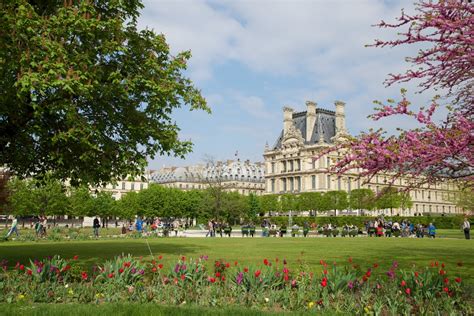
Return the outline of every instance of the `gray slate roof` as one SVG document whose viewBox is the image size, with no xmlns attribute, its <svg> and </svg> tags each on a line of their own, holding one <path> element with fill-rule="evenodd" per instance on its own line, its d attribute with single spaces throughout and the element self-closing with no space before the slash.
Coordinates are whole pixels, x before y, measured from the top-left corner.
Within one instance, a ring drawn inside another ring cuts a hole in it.
<svg viewBox="0 0 474 316">
<path fill-rule="evenodd" d="M 306 111 L 302 112 L 293 113 L 293 123 L 296 129 L 299 129 L 305 142 L 304 141 L 305 145 L 315 144 L 319 142 L 319 136 L 321 132 L 325 142 L 330 144 L 334 142 L 330 139 L 335 136 L 336 132 L 335 125 L 335 113 L 336 112 L 324 109 L 318 108 L 316 110 L 316 119 L 315 126 L 312 133 L 310 141 L 306 141 Z M 275 144 L 273 147 L 273 150 L 281 148 L 281 144 L 283 137 L 283 129 Z"/>
</svg>

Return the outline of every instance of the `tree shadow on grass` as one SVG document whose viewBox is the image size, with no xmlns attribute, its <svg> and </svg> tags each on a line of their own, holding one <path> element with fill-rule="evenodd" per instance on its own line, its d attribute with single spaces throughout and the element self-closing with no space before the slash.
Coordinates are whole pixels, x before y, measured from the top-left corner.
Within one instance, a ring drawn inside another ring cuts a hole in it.
<svg viewBox="0 0 474 316">
<path fill-rule="evenodd" d="M 189 243 L 172 244 L 166 243 L 149 242 L 150 249 L 145 239 L 136 239 L 138 240 L 111 241 L 103 241 L 52 243 L 19 244 L 9 247 L 2 248 L 0 254 L 0 260 L 4 259 L 8 260 L 8 266 L 15 266 L 16 262 L 27 263 L 31 260 L 45 258 L 50 256 L 59 255 L 64 258 L 72 259 L 75 255 L 79 255 L 78 264 L 88 266 L 102 262 L 122 254 L 126 255 L 130 254 L 135 257 L 142 257 L 146 259 L 151 260 L 150 248 L 155 260 L 160 254 L 164 257 L 176 257 L 182 254 L 194 254 L 199 255 L 204 253 L 208 247 L 206 246 Z"/>
</svg>

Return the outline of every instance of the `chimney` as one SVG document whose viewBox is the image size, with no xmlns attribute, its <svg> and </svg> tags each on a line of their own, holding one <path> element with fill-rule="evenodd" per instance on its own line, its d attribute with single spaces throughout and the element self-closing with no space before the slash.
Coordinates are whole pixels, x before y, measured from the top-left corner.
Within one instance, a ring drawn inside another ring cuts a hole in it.
<svg viewBox="0 0 474 316">
<path fill-rule="evenodd" d="M 283 108 L 284 116 L 284 134 L 286 133 L 293 124 L 293 111 L 295 111 L 291 108 L 286 106 Z"/>
<path fill-rule="evenodd" d="M 345 115 L 345 103 L 341 101 L 335 101 L 336 111 L 336 119 L 335 123 L 336 127 L 336 135 L 341 134 L 346 134 Z"/>
<path fill-rule="evenodd" d="M 307 110 L 306 115 L 306 140 L 307 142 L 311 141 L 311 139 L 314 129 L 316 121 L 316 108 L 317 104 L 315 102 L 311 101 L 306 101 Z"/>
</svg>

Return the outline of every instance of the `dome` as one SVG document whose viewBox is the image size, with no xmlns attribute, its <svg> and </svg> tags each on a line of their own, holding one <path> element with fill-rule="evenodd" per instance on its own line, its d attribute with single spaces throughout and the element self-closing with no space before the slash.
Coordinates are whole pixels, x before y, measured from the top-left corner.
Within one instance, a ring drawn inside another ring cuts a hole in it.
<svg viewBox="0 0 474 316">
<path fill-rule="evenodd" d="M 156 183 L 179 182 L 206 181 L 216 181 L 220 179 L 224 181 L 255 182 L 264 182 L 264 167 L 263 163 L 252 163 L 249 161 L 243 161 L 237 160 L 235 161 L 229 160 L 226 162 L 218 162 L 214 164 L 205 166 L 199 165 L 184 167 L 168 168 L 164 168 L 152 174 L 151 181 Z"/>
</svg>

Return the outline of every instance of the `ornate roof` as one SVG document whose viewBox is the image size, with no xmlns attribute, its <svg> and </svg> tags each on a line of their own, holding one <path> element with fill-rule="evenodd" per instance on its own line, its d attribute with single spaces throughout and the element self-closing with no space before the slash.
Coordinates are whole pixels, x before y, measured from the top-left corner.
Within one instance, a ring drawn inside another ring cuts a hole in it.
<svg viewBox="0 0 474 316">
<path fill-rule="evenodd" d="M 293 125 L 285 135 L 283 129 L 275 144 L 272 149 L 281 149 L 284 140 L 291 136 L 299 140 L 301 144 L 308 145 L 316 144 L 320 142 L 320 134 L 325 143 L 329 144 L 333 143 L 332 138 L 336 135 L 335 118 L 335 112 L 326 109 L 316 108 L 316 118 L 315 123 L 310 140 L 306 142 L 306 111 L 294 113 L 292 115 Z"/>
<path fill-rule="evenodd" d="M 151 174 L 151 182 L 159 183 L 180 182 L 191 182 L 216 181 L 220 179 L 220 181 L 260 182 L 264 182 L 264 163 L 252 163 L 248 161 L 233 160 L 229 160 L 225 162 L 217 162 L 212 164 L 202 165 L 197 165 L 182 167 L 173 167 L 163 168 Z"/>
</svg>

